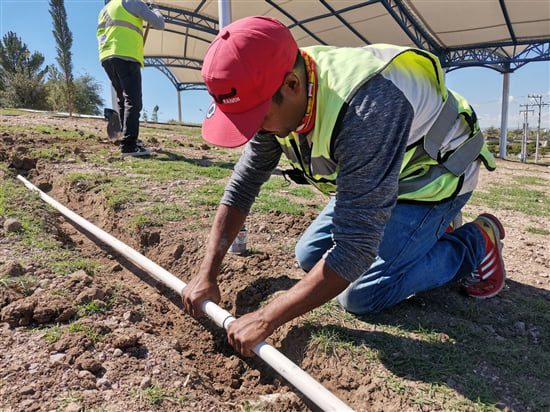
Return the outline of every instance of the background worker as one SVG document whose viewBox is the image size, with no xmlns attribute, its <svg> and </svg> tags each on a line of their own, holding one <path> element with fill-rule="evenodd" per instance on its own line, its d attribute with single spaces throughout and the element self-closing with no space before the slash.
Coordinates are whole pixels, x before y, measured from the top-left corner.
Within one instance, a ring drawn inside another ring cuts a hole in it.
<svg viewBox="0 0 550 412">
<path fill-rule="evenodd" d="M 160 30 L 164 29 L 164 20 L 159 10 L 151 10 L 146 3 L 140 0 L 111 0 L 99 13 L 98 21 L 97 36 L 99 47 L 99 57 L 102 65 L 108 76 L 117 95 L 117 100 L 122 130 L 122 138 L 119 145 L 123 156 L 138 156 L 149 155 L 150 151 L 138 142 L 140 112 L 142 108 L 142 96 L 141 69 L 144 65 L 144 44 L 143 21 L 147 22 L 152 28 Z"/>
<path fill-rule="evenodd" d="M 358 314 L 382 311 L 418 293 L 456 281 L 463 281 L 469 296 L 484 298 L 496 295 L 504 287 L 505 273 L 501 252 L 504 230 L 495 216 L 483 215 L 450 233 L 444 233 L 453 218 L 466 203 L 475 187 L 481 163 L 493 171 L 495 164 L 484 143 L 474 111 L 461 96 L 448 90 L 437 58 L 426 51 L 381 44 L 362 48 L 308 47 L 299 50 L 289 30 L 279 21 L 265 17 L 248 17 L 223 28 L 210 46 L 205 57 L 202 72 L 207 87 L 214 100 L 203 123 L 202 136 L 211 143 L 232 148 L 248 143 L 226 187 L 211 230 L 205 256 L 196 275 L 181 294 L 185 310 L 194 316 L 201 316 L 200 304 L 206 299 L 219 303 L 220 295 L 217 279 L 225 253 L 241 227 L 260 188 L 276 167 L 283 152 L 307 180 L 332 197 L 327 206 L 305 232 L 296 246 L 296 258 L 307 274 L 297 284 L 265 306 L 234 321 L 228 327 L 229 342 L 242 354 L 251 356 L 253 347 L 284 323 L 336 297 L 345 310 Z"/>
</svg>

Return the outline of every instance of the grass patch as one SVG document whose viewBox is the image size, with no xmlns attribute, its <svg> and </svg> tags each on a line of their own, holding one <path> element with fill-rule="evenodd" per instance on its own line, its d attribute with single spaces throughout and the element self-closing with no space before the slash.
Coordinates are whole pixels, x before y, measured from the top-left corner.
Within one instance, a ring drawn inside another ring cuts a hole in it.
<svg viewBox="0 0 550 412">
<path fill-rule="evenodd" d="M 77 253 L 67 251 L 63 251 L 48 257 L 49 264 L 55 273 L 62 275 L 67 275 L 75 272 L 79 270 L 83 270 L 90 275 L 93 275 L 100 266 L 100 262 L 87 258 L 79 257 Z"/>
<path fill-rule="evenodd" d="M 80 183 L 89 186 L 90 188 L 94 187 L 103 182 L 108 182 L 109 180 L 105 174 L 96 172 L 92 173 L 80 172 L 72 172 L 65 175 L 65 180 L 72 184 L 76 184 Z"/>
<path fill-rule="evenodd" d="M 265 213 L 276 212 L 285 213 L 295 215 L 303 215 L 307 207 L 305 205 L 295 202 L 290 201 L 287 196 L 265 193 L 261 193 L 256 200 L 251 210 L 255 212 Z"/>
<path fill-rule="evenodd" d="M 108 310 L 108 306 L 104 304 L 101 304 L 94 300 L 88 303 L 77 306 L 77 312 L 79 317 L 90 316 L 95 314 L 99 314 L 104 313 Z"/>
<path fill-rule="evenodd" d="M 0 277 L 0 285 L 17 291 L 21 293 L 25 296 L 30 296 L 34 291 L 38 282 L 37 278 L 31 275 L 24 275 L 22 276 L 12 277 L 4 276 Z"/>
<path fill-rule="evenodd" d="M 542 178 L 533 176 L 512 176 L 513 180 L 519 184 L 523 185 L 544 186 L 549 185 L 550 182 Z"/>
<path fill-rule="evenodd" d="M 181 181 L 190 180 L 197 180 L 201 178 L 208 178 L 214 180 L 224 179 L 228 177 L 232 171 L 232 164 L 221 163 L 221 165 L 211 162 L 189 158 L 180 155 L 168 154 L 162 154 L 153 158 L 145 159 L 127 159 L 124 161 L 114 163 L 115 166 L 127 170 L 144 178 L 150 181 L 165 182 L 177 180 Z"/>
<path fill-rule="evenodd" d="M 23 126 L 15 125 L 3 125 L 2 129 L 12 133 L 23 133 L 27 134 L 50 135 L 56 138 L 67 140 L 75 140 L 82 141 L 87 139 L 87 133 L 81 130 L 77 130 L 61 129 L 57 127 L 53 126 L 45 125 L 27 125 Z"/>
<path fill-rule="evenodd" d="M 550 235 L 550 231 L 543 228 L 533 227 L 528 227 L 527 230 L 527 232 L 540 235 Z"/>
<path fill-rule="evenodd" d="M 96 173 L 74 172 L 67 175 L 66 180 L 81 189 L 87 191 L 94 188 L 98 188 L 102 193 L 108 206 L 115 211 L 120 209 L 125 205 L 147 200 L 147 195 L 141 188 L 141 183 L 139 179 L 116 175 L 112 177 L 108 177 L 102 173 Z"/>
<path fill-rule="evenodd" d="M 58 324 L 55 325 L 50 327 L 46 329 L 46 330 L 43 337 L 45 341 L 51 344 L 56 342 L 63 336 L 64 332 L 63 328 Z"/>
<path fill-rule="evenodd" d="M 310 334 L 308 350 L 322 352 L 335 359 L 341 360 L 361 374 L 368 373 L 381 377 L 386 388 L 402 397 L 408 405 L 421 405 L 429 410 L 455 410 L 496 411 L 504 389 L 513 401 L 529 410 L 544 410 L 549 399 L 546 395 L 550 378 L 550 359 L 547 355 L 549 349 L 550 302 L 543 298 L 519 294 L 514 296 L 513 310 L 502 308 L 503 313 L 495 313 L 476 301 L 458 299 L 446 302 L 446 310 L 438 316 L 429 316 L 414 305 L 405 303 L 381 314 L 356 317 L 343 311 L 335 301 L 329 302 L 306 315 L 306 327 Z M 512 326 L 519 321 L 526 323 L 526 334 L 518 335 Z M 500 386 L 495 386 L 490 379 L 491 375 L 499 377 Z M 496 341 L 495 333 L 504 339 Z"/>
<path fill-rule="evenodd" d="M 12 217 L 18 220 L 23 225 L 20 233 L 7 235 L 13 239 L 12 247 L 26 249 L 32 259 L 45 267 L 49 267 L 56 273 L 62 275 L 69 274 L 81 269 L 85 271 L 92 275 L 99 266 L 99 262 L 81 257 L 77 252 L 65 249 L 61 243 L 56 240 L 47 223 L 47 217 L 49 213 L 48 206 L 39 200 L 36 194 L 25 189 L 23 185 L 17 185 L 15 181 L 7 180 L 0 183 L 0 215 Z M 19 277 L 12 280 L 3 280 L 14 284 L 19 283 L 19 288 L 26 294 L 32 291 L 34 281 L 32 277 Z"/>
<path fill-rule="evenodd" d="M 191 193 L 187 196 L 191 207 L 201 207 L 199 206 L 217 207 L 223 194 L 224 190 L 224 185 L 217 183 L 212 183 L 196 188 L 192 189 Z"/>
<path fill-rule="evenodd" d="M 165 402 L 169 402 L 173 404 L 183 405 L 183 404 L 188 398 L 184 395 L 179 395 L 176 390 L 170 390 L 163 387 L 159 385 L 153 385 L 145 389 L 133 393 L 141 401 L 145 403 L 149 406 L 159 406 Z"/>
<path fill-rule="evenodd" d="M 19 109 L 13 108 L 0 108 L 0 115 L 12 116 L 23 115 L 28 113 L 24 111 Z"/>
<path fill-rule="evenodd" d="M 31 153 L 32 156 L 37 158 L 47 160 L 51 160 L 58 159 L 62 157 L 62 153 L 58 147 L 54 146 L 55 147 L 45 148 L 40 148 L 32 150 Z"/>
<path fill-rule="evenodd" d="M 106 183 L 101 186 L 108 206 L 115 211 L 121 209 L 124 205 L 139 202 L 145 201 L 147 197 L 144 191 L 139 188 L 139 182 L 132 182 L 128 179 L 117 179 L 116 182 Z"/>
<path fill-rule="evenodd" d="M 550 202 L 547 194 L 541 191 L 526 189 L 515 186 L 502 186 L 490 185 L 487 191 L 478 191 L 474 192 L 470 202 L 475 205 L 485 205 L 494 209 L 501 209 L 517 211 L 532 216 L 550 216 Z"/>
<path fill-rule="evenodd" d="M 82 397 L 78 392 L 74 391 L 71 390 L 66 393 L 60 400 L 62 407 L 65 407 L 72 403 L 78 403 L 82 401 Z"/>
<path fill-rule="evenodd" d="M 159 226 L 168 222 L 175 222 L 183 220 L 194 213 L 190 209 L 174 203 L 158 203 L 153 206 L 148 208 L 132 218 L 130 224 L 133 228 L 134 227 Z"/>
<path fill-rule="evenodd" d="M 77 322 L 71 324 L 68 329 L 68 333 L 83 333 L 94 345 L 102 339 L 105 335 L 102 334 L 94 330 L 92 327 Z"/>
<path fill-rule="evenodd" d="M 301 185 L 303 186 L 295 186 L 290 188 L 289 190 L 289 194 L 298 197 L 305 199 L 312 199 L 316 197 L 317 195 L 316 191 L 310 187 L 305 185 Z"/>
<path fill-rule="evenodd" d="M 252 211 L 264 213 L 277 212 L 295 215 L 303 215 L 305 211 L 310 207 L 300 202 L 301 200 L 314 198 L 317 194 L 309 187 L 305 186 L 290 186 L 282 177 L 272 176 L 262 187 L 260 193 L 252 207 Z M 289 195 L 299 198 L 294 200 L 289 197 Z"/>
</svg>

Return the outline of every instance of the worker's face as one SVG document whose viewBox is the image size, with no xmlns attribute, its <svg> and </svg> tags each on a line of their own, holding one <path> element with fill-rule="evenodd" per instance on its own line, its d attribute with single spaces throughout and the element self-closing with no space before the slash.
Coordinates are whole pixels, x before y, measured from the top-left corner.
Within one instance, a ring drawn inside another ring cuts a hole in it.
<svg viewBox="0 0 550 412">
<path fill-rule="evenodd" d="M 293 72 L 289 72 L 285 77 L 283 84 L 280 89 L 283 98 L 281 103 L 272 102 L 271 106 L 262 124 L 260 133 L 272 133 L 278 136 L 283 137 L 287 136 L 290 132 L 295 131 L 300 125 L 305 114 L 307 103 L 307 98 L 305 85 L 298 75 Z"/>
</svg>

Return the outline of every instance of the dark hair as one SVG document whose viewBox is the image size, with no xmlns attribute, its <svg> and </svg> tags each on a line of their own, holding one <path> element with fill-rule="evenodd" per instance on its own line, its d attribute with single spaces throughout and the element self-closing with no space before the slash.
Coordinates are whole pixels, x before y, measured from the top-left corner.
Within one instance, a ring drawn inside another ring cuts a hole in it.
<svg viewBox="0 0 550 412">
<path fill-rule="evenodd" d="M 304 66 L 304 60 L 301 54 L 300 50 L 298 50 L 296 59 L 293 67 L 293 71 L 299 69 L 300 67 Z M 272 97 L 272 101 L 276 104 L 279 105 L 281 104 L 283 100 L 283 96 L 281 92 L 281 86 Z"/>
</svg>

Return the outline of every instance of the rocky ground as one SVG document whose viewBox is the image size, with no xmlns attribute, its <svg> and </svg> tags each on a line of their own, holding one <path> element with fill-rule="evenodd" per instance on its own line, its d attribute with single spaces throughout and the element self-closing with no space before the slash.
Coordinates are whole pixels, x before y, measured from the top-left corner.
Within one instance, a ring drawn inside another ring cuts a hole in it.
<svg viewBox="0 0 550 412">
<path fill-rule="evenodd" d="M 259 359 L 239 357 L 226 342 L 225 333 L 208 320 L 195 320 L 183 314 L 178 297 L 108 247 L 89 237 L 30 193 L 14 178 L 19 172 L 57 200 L 188 282 L 200 262 L 216 203 L 238 153 L 209 147 L 200 140 L 196 129 L 165 125 L 148 125 L 142 129 L 142 139 L 158 153 L 151 159 L 121 159 L 114 144 L 106 139 L 104 121 L 11 111 L 2 113 L 0 124 L 0 321 L 0 410 L 5 411 L 181 411 L 290 411 L 317 410 L 313 405 Z M 332 302 L 279 329 L 268 341 L 356 410 L 541 410 L 550 408 L 550 208 L 548 196 L 550 181 L 548 166 L 500 162 L 498 172 L 482 174 L 479 193 L 465 209 L 466 221 L 484 210 L 501 216 L 507 228 L 505 256 L 509 277 L 508 286 L 495 300 L 478 302 L 464 296 L 456 285 L 419 295 L 382 314 L 358 318 L 345 313 Z M 294 262 L 292 252 L 295 241 L 314 218 L 324 197 L 287 185 L 277 176 L 247 220 L 249 252 L 243 256 L 228 255 L 220 279 L 223 296 L 220 306 L 239 316 L 255 309 L 278 292 L 292 286 L 303 275 Z"/>
</svg>

